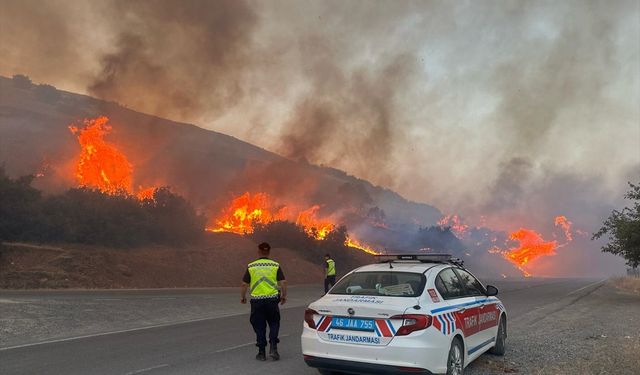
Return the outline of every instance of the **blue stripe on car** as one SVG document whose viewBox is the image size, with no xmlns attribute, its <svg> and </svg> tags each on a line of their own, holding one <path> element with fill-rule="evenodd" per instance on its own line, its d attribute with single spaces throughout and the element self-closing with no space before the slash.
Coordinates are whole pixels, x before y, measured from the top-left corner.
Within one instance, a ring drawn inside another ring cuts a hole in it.
<svg viewBox="0 0 640 375">
<path fill-rule="evenodd" d="M 374 324 L 375 332 L 376 333 L 378 337 L 381 337 L 382 336 L 377 326 L 377 325 Z"/>
<path fill-rule="evenodd" d="M 492 338 L 486 341 L 475 347 L 468 350 L 468 355 L 470 355 L 477 351 L 483 347 L 495 341 L 495 337 L 492 337 Z"/>
<path fill-rule="evenodd" d="M 496 301 L 496 299 L 491 298 L 487 298 L 482 300 L 464 303 L 442 307 L 431 310 L 431 313 L 436 313 L 456 309 L 460 307 L 468 307 L 473 305 L 480 304 L 488 302 Z"/>
</svg>

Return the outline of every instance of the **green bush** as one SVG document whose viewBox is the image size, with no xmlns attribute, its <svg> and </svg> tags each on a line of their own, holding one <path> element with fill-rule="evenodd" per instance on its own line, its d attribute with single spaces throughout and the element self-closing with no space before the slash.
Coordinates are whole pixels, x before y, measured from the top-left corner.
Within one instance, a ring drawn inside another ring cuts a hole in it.
<svg viewBox="0 0 640 375">
<path fill-rule="evenodd" d="M 609 242 L 602 247 L 602 251 L 614 254 L 623 257 L 629 266 L 636 269 L 640 264 L 640 184 L 634 184 L 629 182 L 630 190 L 626 193 L 624 197 L 632 201 L 634 206 L 624 208 L 620 211 L 614 210 L 604 222 L 602 228 L 593 235 L 592 239 L 597 239 L 607 235 Z"/>
</svg>

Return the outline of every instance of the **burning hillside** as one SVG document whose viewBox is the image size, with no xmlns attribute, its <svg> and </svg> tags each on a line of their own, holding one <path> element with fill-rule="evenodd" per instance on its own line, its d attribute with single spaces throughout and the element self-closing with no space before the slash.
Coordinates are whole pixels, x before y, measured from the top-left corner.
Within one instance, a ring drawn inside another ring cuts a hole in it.
<svg viewBox="0 0 640 375">
<path fill-rule="evenodd" d="M 93 188 L 110 195 L 117 194 L 133 195 L 141 200 L 153 198 L 156 187 L 133 189 L 133 179 L 134 169 L 132 164 L 124 153 L 116 145 L 104 139 L 113 129 L 105 115 L 94 119 L 85 119 L 83 127 L 73 125 L 69 126 L 70 131 L 76 135 L 81 148 L 76 167 L 76 179 L 79 186 Z M 290 221 L 302 227 L 308 235 L 318 240 L 323 240 L 339 223 L 330 219 L 319 217 L 320 205 L 316 204 L 301 210 L 295 205 L 276 205 L 273 198 L 265 192 L 251 193 L 247 192 L 235 198 L 212 220 L 206 230 L 213 232 L 228 232 L 240 234 L 252 233 L 255 224 L 265 224 L 275 221 Z M 347 246 L 373 254 L 378 253 L 370 247 L 354 239 L 349 238 Z"/>
<path fill-rule="evenodd" d="M 320 218 L 318 214 L 320 206 L 314 205 L 306 209 L 297 209 L 295 205 L 277 205 L 271 196 L 263 192 L 252 194 L 248 192 L 232 200 L 228 207 L 224 208 L 218 217 L 212 220 L 207 230 L 213 232 L 230 232 L 240 234 L 252 233 L 255 224 L 266 224 L 276 221 L 288 221 L 293 222 L 303 228 L 308 235 L 318 240 L 324 240 L 329 233 L 339 226 L 339 223 L 333 221 L 328 218 Z M 346 245 L 350 247 L 364 251 L 371 254 L 378 254 L 375 249 L 349 237 Z"/>
<path fill-rule="evenodd" d="M 213 232 L 229 232 L 239 234 L 251 234 L 256 225 L 263 225 L 278 221 L 289 221 L 301 227 L 311 237 L 319 241 L 323 240 L 334 230 L 343 223 L 339 215 L 322 215 L 321 204 L 301 205 L 291 201 L 285 196 L 273 196 L 266 192 L 246 192 L 230 200 L 221 211 L 209 213 L 210 219 L 206 230 Z M 134 187 L 134 167 L 125 154 L 117 145 L 105 139 L 113 130 L 106 115 L 92 119 L 85 120 L 83 126 L 72 125 L 68 127 L 76 137 L 81 148 L 78 157 L 75 176 L 78 185 L 96 189 L 108 194 L 122 194 L 133 195 L 140 199 L 153 199 L 155 188 Z M 492 247 L 488 249 L 489 253 L 500 255 L 521 271 L 523 275 L 528 276 L 535 272 L 531 268 L 530 262 L 538 258 L 555 255 L 558 248 L 566 245 L 555 240 L 547 241 L 536 231 L 524 228 L 510 233 L 503 247 L 496 245 L 496 236 L 493 234 Z M 459 215 L 446 215 L 437 223 L 442 227 L 449 227 L 452 233 L 461 240 L 468 241 L 472 238 L 470 232 L 472 228 Z M 345 245 L 372 254 L 381 252 L 349 234 Z M 565 216 L 557 216 L 554 224 L 563 230 L 567 243 L 572 240 L 571 223 Z M 379 217 L 384 217 L 384 212 L 376 207 L 373 211 L 380 213 L 372 219 L 371 227 L 386 231 L 393 231 L 386 225 L 379 225 Z"/>
<path fill-rule="evenodd" d="M 367 252 L 394 251 L 415 251 L 420 248 L 435 251 L 448 251 L 476 258 L 482 241 L 482 253 L 490 250 L 508 265 L 499 270 L 505 272 L 511 265 L 530 273 L 536 273 L 536 260 L 551 255 L 565 244 L 534 231 L 508 234 L 496 229 L 483 229 L 479 238 L 478 228 L 467 223 L 458 215 L 444 216 L 432 206 L 410 202 L 394 193 L 348 175 L 341 171 L 292 161 L 232 138 L 186 125 L 146 116 L 123 108 L 104 105 L 104 115 L 71 125 L 61 124 L 66 131 L 70 130 L 75 144 L 61 144 L 60 130 L 44 122 L 37 125 L 49 132 L 46 136 L 60 148 L 68 149 L 70 153 L 57 159 L 37 142 L 24 148 L 34 150 L 35 164 L 42 165 L 42 159 L 52 164 L 59 160 L 39 182 L 43 187 L 47 184 L 60 187 L 69 186 L 71 176 L 74 185 L 95 189 L 110 195 L 125 194 L 143 200 L 153 198 L 157 186 L 171 186 L 171 190 L 183 195 L 208 218 L 207 230 L 216 232 L 251 233 L 256 225 L 264 225 L 283 220 L 298 225 L 312 238 L 321 241 L 339 226 L 346 225 L 349 230 L 347 246 Z M 571 223 L 566 217 L 560 216 L 555 220 L 568 242 L 580 231 L 571 230 Z M 74 168 L 71 173 L 61 169 L 72 157 Z M 481 266 L 495 274 L 494 264 L 488 261 Z M 450 231 L 433 229 L 438 220 L 441 227 L 449 227 Z M 27 160 L 27 155 L 21 154 L 20 160 Z M 14 149 L 12 155 L 21 153 Z"/>
</svg>

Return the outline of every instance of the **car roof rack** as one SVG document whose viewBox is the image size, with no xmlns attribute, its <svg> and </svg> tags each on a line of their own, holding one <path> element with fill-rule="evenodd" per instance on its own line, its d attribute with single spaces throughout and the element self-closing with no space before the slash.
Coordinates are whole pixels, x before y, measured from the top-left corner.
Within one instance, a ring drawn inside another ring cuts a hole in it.
<svg viewBox="0 0 640 375">
<path fill-rule="evenodd" d="M 438 253 L 434 253 L 430 254 L 397 254 L 377 255 L 376 257 L 380 263 L 391 263 L 396 262 L 411 261 L 425 263 L 431 263 L 452 264 L 459 267 L 463 268 L 464 261 L 458 258 L 454 257 L 450 254 Z"/>
</svg>

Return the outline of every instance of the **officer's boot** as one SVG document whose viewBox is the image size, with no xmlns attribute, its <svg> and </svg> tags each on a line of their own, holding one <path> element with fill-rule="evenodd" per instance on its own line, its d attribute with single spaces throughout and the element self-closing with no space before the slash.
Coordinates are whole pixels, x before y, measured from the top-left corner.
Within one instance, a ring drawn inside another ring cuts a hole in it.
<svg viewBox="0 0 640 375">
<path fill-rule="evenodd" d="M 271 358 L 276 361 L 280 359 L 280 356 L 277 350 L 277 345 L 276 343 L 272 343 L 271 345 L 270 343 L 270 351 L 269 353 Z"/>
<path fill-rule="evenodd" d="M 263 347 L 259 347 L 259 351 L 257 355 L 256 354 L 256 359 L 260 361 L 266 361 L 266 357 L 265 348 Z"/>
</svg>

